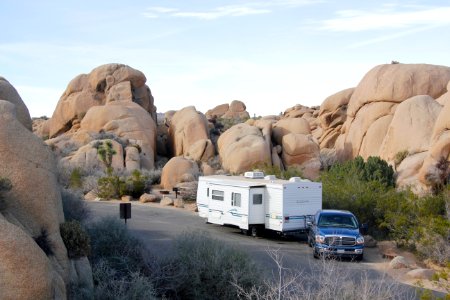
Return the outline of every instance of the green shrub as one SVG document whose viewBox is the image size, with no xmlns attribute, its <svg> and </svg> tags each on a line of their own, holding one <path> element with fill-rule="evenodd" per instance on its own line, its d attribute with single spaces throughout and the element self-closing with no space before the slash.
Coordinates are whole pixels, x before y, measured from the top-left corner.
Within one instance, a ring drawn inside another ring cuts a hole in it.
<svg viewBox="0 0 450 300">
<path fill-rule="evenodd" d="M 90 211 L 86 204 L 82 198 L 82 194 L 72 191 L 73 190 L 62 189 L 61 192 L 64 216 L 66 221 L 70 221 L 74 220 L 80 222 L 84 221 L 90 216 Z"/>
<path fill-rule="evenodd" d="M 235 282 L 244 289 L 248 289 L 255 285 L 259 285 L 262 282 L 260 272 L 247 254 L 233 247 L 212 238 L 206 233 L 198 233 L 184 233 L 175 240 L 175 247 L 174 252 L 164 268 L 165 272 L 164 276 L 158 276 L 163 279 L 155 284 L 161 290 L 165 291 L 165 296 L 169 298 L 190 299 L 237 299 L 238 296 L 236 287 L 231 282 Z"/>
<path fill-rule="evenodd" d="M 90 239 L 86 232 L 82 228 L 79 222 L 75 221 L 63 222 L 65 223 L 60 224 L 60 231 L 62 239 L 67 249 L 69 258 L 74 259 L 86 256 L 88 256 L 90 252 Z"/>
<path fill-rule="evenodd" d="M 129 195 L 135 198 L 139 198 L 145 191 L 147 186 L 146 187 L 146 182 L 147 178 L 141 174 L 142 173 L 138 170 L 134 170 L 131 175 L 132 176 L 127 177 L 126 181 L 121 184 L 120 189 L 120 196 L 125 195 Z"/>
<path fill-rule="evenodd" d="M 83 184 L 82 175 L 82 173 L 80 169 L 78 168 L 74 168 L 71 173 L 70 175 L 69 182 L 69 187 L 72 188 L 81 188 Z"/>
<path fill-rule="evenodd" d="M 121 180 L 119 176 L 115 175 L 107 175 L 109 176 L 102 177 L 98 179 L 98 193 L 97 193 L 100 198 L 109 199 L 117 199 L 125 190 L 125 186 L 124 188 L 125 181 Z"/>
<path fill-rule="evenodd" d="M 49 239 L 47 230 L 43 228 L 42 227 L 40 235 L 37 235 L 39 236 L 33 238 L 38 246 L 40 247 L 47 256 L 51 256 L 54 255 L 53 246 Z"/>
</svg>

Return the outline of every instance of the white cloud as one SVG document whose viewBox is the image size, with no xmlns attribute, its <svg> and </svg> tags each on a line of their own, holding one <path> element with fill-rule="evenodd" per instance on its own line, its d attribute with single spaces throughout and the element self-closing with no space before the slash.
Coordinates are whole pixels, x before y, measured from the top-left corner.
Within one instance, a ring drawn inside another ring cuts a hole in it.
<svg viewBox="0 0 450 300">
<path fill-rule="evenodd" d="M 413 27 L 427 26 L 446 26 L 450 25 L 450 7 L 443 7 L 425 8 L 417 9 L 413 11 L 394 11 L 395 6 L 385 6 L 383 9 L 375 11 L 355 10 L 342 10 L 336 12 L 337 17 L 321 21 L 319 29 L 333 31 L 355 32 L 372 30 L 393 29 L 409 29 Z"/>
<path fill-rule="evenodd" d="M 142 15 L 148 18 L 157 18 L 161 16 L 179 17 L 186 18 L 194 18 L 204 20 L 213 20 L 224 17 L 238 17 L 271 13 L 273 8 L 289 8 L 322 3 L 325 1 L 319 0 L 273 0 L 275 1 L 257 2 L 249 2 L 244 5 L 228 5 L 214 8 L 202 11 L 183 11 L 175 8 L 163 7 L 148 7 Z"/>
<path fill-rule="evenodd" d="M 257 9 L 246 6 L 239 6 L 231 5 L 229 6 L 225 6 L 219 7 L 209 11 L 199 12 L 176 12 L 172 14 L 172 16 L 179 17 L 185 17 L 196 18 L 206 20 L 212 20 L 217 19 L 223 17 L 236 17 L 252 15 L 261 14 L 266 14 L 271 12 L 271 10 L 265 9 Z"/>
</svg>

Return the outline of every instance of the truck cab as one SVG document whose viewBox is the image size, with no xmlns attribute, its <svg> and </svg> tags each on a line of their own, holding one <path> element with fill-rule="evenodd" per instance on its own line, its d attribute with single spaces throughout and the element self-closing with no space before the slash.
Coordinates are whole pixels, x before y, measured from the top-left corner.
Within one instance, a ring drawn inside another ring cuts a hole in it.
<svg viewBox="0 0 450 300">
<path fill-rule="evenodd" d="M 335 256 L 350 257 L 358 261 L 363 260 L 364 248 L 364 239 L 362 233 L 366 228 L 366 225 L 360 225 L 356 217 L 350 211 L 334 210 L 320 210 L 316 213 L 312 222 L 308 222 L 308 245 L 313 248 L 313 257 L 318 258 L 321 256 Z"/>
</svg>

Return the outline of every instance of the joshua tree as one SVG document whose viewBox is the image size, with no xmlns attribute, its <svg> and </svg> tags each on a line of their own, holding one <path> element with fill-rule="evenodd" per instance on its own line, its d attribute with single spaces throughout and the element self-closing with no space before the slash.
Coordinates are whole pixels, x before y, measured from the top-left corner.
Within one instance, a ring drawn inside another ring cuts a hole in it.
<svg viewBox="0 0 450 300">
<path fill-rule="evenodd" d="M 105 164 L 108 175 L 111 175 L 113 170 L 111 166 L 112 164 L 112 160 L 113 156 L 117 153 L 113 148 L 112 142 L 110 141 L 105 141 L 101 143 L 100 143 L 97 148 L 97 154 L 98 154 L 101 161 Z"/>
</svg>

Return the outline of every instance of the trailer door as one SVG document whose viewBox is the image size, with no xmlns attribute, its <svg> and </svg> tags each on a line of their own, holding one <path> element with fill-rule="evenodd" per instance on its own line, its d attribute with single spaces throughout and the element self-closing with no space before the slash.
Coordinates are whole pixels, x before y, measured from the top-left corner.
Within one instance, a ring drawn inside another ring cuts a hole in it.
<svg viewBox="0 0 450 300">
<path fill-rule="evenodd" d="M 249 206 L 249 216 L 248 223 L 251 224 L 264 224 L 265 222 L 265 203 L 264 188 L 252 188 L 250 189 Z"/>
</svg>

